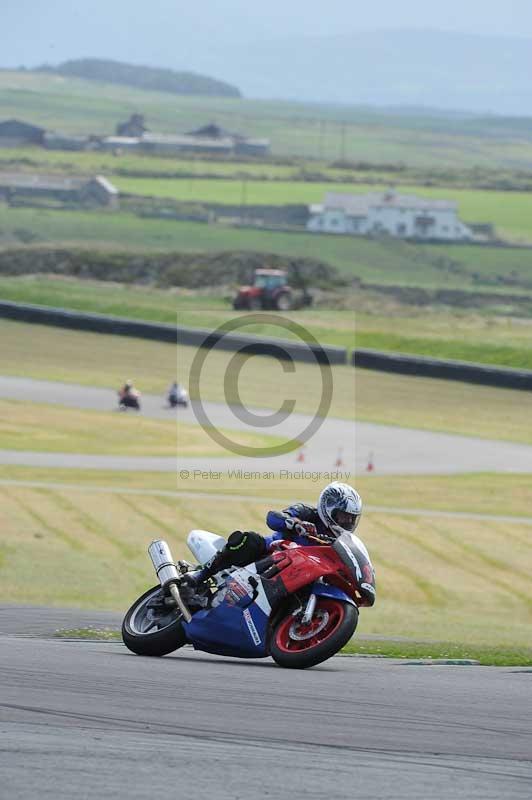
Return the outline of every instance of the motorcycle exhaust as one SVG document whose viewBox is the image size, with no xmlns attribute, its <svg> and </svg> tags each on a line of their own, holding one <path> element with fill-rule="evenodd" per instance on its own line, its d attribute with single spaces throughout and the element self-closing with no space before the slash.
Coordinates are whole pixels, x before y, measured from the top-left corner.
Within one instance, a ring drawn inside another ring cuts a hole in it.
<svg viewBox="0 0 532 800">
<path fill-rule="evenodd" d="M 181 598 L 177 582 L 180 576 L 167 543 L 162 540 L 155 540 L 148 546 L 148 552 L 156 573 L 163 589 L 168 590 L 174 599 L 184 618 L 187 623 L 191 621 L 192 616 L 189 610 Z"/>
</svg>

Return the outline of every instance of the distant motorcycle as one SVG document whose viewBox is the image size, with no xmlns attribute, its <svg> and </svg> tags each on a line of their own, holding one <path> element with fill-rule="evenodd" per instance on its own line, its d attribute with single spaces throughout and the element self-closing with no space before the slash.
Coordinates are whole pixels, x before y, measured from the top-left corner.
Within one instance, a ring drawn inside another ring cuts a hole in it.
<svg viewBox="0 0 532 800">
<path fill-rule="evenodd" d="M 134 389 L 130 389 L 129 391 L 125 392 L 121 390 L 118 393 L 119 410 L 124 411 L 130 408 L 140 412 L 141 408 L 140 401 L 141 393 Z"/>
<path fill-rule="evenodd" d="M 189 402 L 189 397 L 187 392 L 182 386 L 178 386 L 171 389 L 168 395 L 168 404 L 170 408 L 175 408 L 179 406 L 187 407 Z"/>
<path fill-rule="evenodd" d="M 302 547 L 288 541 L 277 542 L 275 550 L 254 564 L 222 571 L 209 582 L 195 591 L 185 585 L 179 587 L 180 576 L 194 567 L 183 560 L 175 564 L 167 544 L 161 540 L 152 542 L 148 551 L 160 583 L 136 600 L 126 614 L 122 626 L 123 642 L 133 653 L 149 656 L 163 656 L 189 643 L 196 649 L 225 656 L 248 658 L 272 657 L 280 666 L 301 669 L 314 666 L 336 654 L 351 638 L 357 626 L 360 606 L 373 606 L 375 595 L 374 572 L 365 545 L 353 534 L 344 533 L 332 542 L 316 538 L 316 545 Z M 223 538 L 207 531 L 192 530 L 186 543 L 202 565 L 226 544 Z"/>
</svg>

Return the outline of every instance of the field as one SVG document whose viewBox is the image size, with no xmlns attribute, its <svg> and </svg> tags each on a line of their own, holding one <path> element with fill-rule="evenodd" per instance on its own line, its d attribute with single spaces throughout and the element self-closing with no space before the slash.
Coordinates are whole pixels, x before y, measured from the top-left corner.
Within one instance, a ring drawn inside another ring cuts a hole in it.
<svg viewBox="0 0 532 800">
<path fill-rule="evenodd" d="M 331 416 L 470 435 L 532 444 L 532 416 L 529 412 L 530 398 L 527 392 L 463 384 L 457 382 L 397 376 L 363 370 L 355 370 L 348 366 L 334 366 Z M 176 372 L 176 347 L 160 343 L 72 331 L 0 321 L 2 348 L 0 359 L 0 374 L 13 375 L 107 387 L 118 387 L 125 376 L 132 377 L 142 391 L 163 394 Z M 284 373 L 278 362 L 261 356 L 250 360 L 243 366 L 239 383 L 243 402 L 251 406 L 278 408 L 280 388 L 296 400 L 295 412 L 312 413 L 316 412 L 316 367 L 299 362 L 295 375 Z M 200 386 L 203 399 L 223 402 L 223 379 L 231 353 L 214 351 L 209 356 Z M 186 385 L 195 349 L 180 346 L 177 350 L 177 377 Z M 272 386 L 279 388 L 272 396 Z"/>
<path fill-rule="evenodd" d="M 246 501 L 216 494 L 197 503 L 186 497 L 149 493 L 129 494 L 130 475 L 113 474 L 113 487 L 109 487 L 106 475 L 67 472 L 68 486 L 62 486 L 66 472 L 46 472 L 46 481 L 56 480 L 56 486 L 6 485 L 5 480 L 39 480 L 36 470 L 10 470 L 0 469 L 0 547 L 2 578 L 0 598 L 18 602 L 123 610 L 154 578 L 145 550 L 153 536 L 168 539 L 176 557 L 185 556 L 184 536 L 191 527 L 213 528 L 224 533 L 243 523 L 262 531 L 269 502 L 260 499 L 260 493 L 286 496 L 287 486 L 250 487 Z M 518 523 L 440 517 L 436 511 L 429 517 L 367 510 L 362 533 L 377 568 L 379 599 L 374 609 L 362 613 L 359 633 L 389 636 L 506 648 L 526 648 L 530 659 L 529 633 L 532 598 L 528 567 L 531 555 L 530 526 Z M 437 479 L 417 479 L 409 494 L 407 479 L 394 488 L 395 479 L 361 479 L 359 489 L 366 498 L 377 498 L 380 505 L 395 503 L 400 489 L 403 508 L 425 497 L 425 507 L 445 489 L 447 508 L 470 508 L 475 505 L 474 493 L 465 499 L 462 477 L 445 479 L 437 488 Z M 503 488 L 497 476 L 472 477 L 468 486 L 500 500 L 496 512 L 515 507 L 514 496 L 521 492 L 522 508 L 530 505 L 530 479 L 526 487 L 522 476 L 505 476 Z M 314 497 L 316 486 L 297 486 L 298 497 Z M 102 492 L 91 490 L 91 482 L 108 488 Z M 33 555 L 29 562 L 26 556 L 29 548 Z"/>
<path fill-rule="evenodd" d="M 104 455 L 188 457 L 199 456 L 209 456 L 213 457 L 226 455 L 225 451 L 210 439 L 200 427 L 177 423 L 170 411 L 168 421 L 148 419 L 134 414 L 114 414 L 115 406 L 111 406 L 112 395 L 110 394 L 110 413 L 72 409 L 59 406 L 35 403 L 0 400 L 0 449 L 23 451 L 35 451 L 53 453 L 79 453 Z M 259 447 L 281 443 L 275 437 L 231 432 L 231 437 L 242 444 Z"/>
<path fill-rule="evenodd" d="M 414 245 L 404 242 L 378 242 L 353 237 L 321 236 L 305 233 L 285 233 L 156 219 L 140 219 L 133 214 L 79 211 L 60 211 L 0 207 L 0 246 L 4 248 L 22 244 L 88 245 L 96 252 L 103 248 L 132 252 L 169 251 L 196 253 L 202 252 L 245 251 L 264 253 L 275 253 L 292 257 L 318 258 L 337 268 L 346 277 L 360 279 L 374 286 L 402 286 L 429 289 L 454 289 L 467 292 L 491 292 L 530 295 L 530 284 L 532 280 L 532 250 L 473 246 Z"/>
<path fill-rule="evenodd" d="M 398 191 L 457 200 L 463 221 L 494 223 L 498 234 L 516 243 L 532 241 L 532 124 L 527 120 L 479 119 L 229 99 L 180 97 L 41 74 L 0 71 L 0 104 L 3 118 L 13 117 L 63 132 L 109 134 L 133 112 L 143 112 L 152 131 L 183 132 L 212 120 L 229 129 L 271 138 L 273 157 L 268 163 L 142 157 L 122 154 L 48 152 L 37 148 L 0 150 L 0 168 L 109 175 L 127 198 L 119 212 L 14 208 L 0 204 L 0 249 L 19 248 L 31 253 L 37 269 L 39 247 L 82 248 L 92 265 L 110 251 L 155 258 L 169 252 L 190 254 L 197 268 L 201 253 L 260 253 L 266 266 L 270 254 L 318 259 L 337 269 L 343 281 L 318 294 L 318 306 L 288 315 L 324 343 L 398 351 L 532 369 L 532 249 L 486 246 L 422 245 L 142 218 L 131 213 L 138 196 L 189 203 L 246 206 L 319 203 L 326 191 L 364 192 L 396 184 Z M 486 663 L 531 663 L 532 475 L 482 474 L 451 476 L 355 476 L 366 507 L 360 531 L 377 570 L 378 603 L 361 614 L 360 635 L 401 639 L 412 654 L 485 655 Z M 186 557 L 185 536 L 193 526 L 226 533 L 238 527 L 265 531 L 264 513 L 298 499 L 313 503 L 322 484 L 311 480 L 181 478 L 172 473 L 0 467 L 0 602 L 124 610 L 155 578 L 145 550 L 152 538 L 166 538 L 176 557 Z M 114 413 L 115 389 L 130 377 L 142 392 L 163 396 L 174 378 L 188 386 L 195 348 L 0 321 L 0 374 L 108 388 L 110 413 L 69 409 L 33 402 L 0 401 L 0 449 L 134 456 L 213 456 L 224 454 L 199 427 L 177 424 L 171 412 L 164 421 Z M 332 417 L 532 444 L 531 393 L 396 375 L 333 366 Z M 206 285 L 200 290 L 156 288 L 156 267 L 149 285 L 126 285 L 43 275 L 0 276 L 0 298 L 199 327 L 214 327 L 235 316 L 228 303 L 235 287 Z M 292 375 L 271 358 L 236 361 L 243 404 L 277 409 L 285 396 L 295 398 L 295 412 L 315 413 L 320 384 L 317 367 L 299 363 Z M 203 399 L 224 402 L 224 378 L 233 353 L 210 352 L 199 389 Z M 396 644 L 363 638 L 350 646 L 369 652 L 391 652 Z M 242 444 L 272 444 L 272 437 L 239 435 Z M 277 330 L 257 325 L 247 331 L 274 336 Z M 462 293 L 442 298 L 442 289 Z"/>
<path fill-rule="evenodd" d="M 0 70 L 0 103 L 5 118 L 16 117 L 60 132 L 111 135 L 117 123 L 140 109 L 146 116 L 151 130 L 163 132 L 184 132 L 213 120 L 227 129 L 245 131 L 249 136 L 271 138 L 273 154 L 330 160 L 336 159 L 391 163 L 400 161 L 425 166 L 463 166 L 478 165 L 528 168 L 532 157 L 532 134 L 528 120 L 465 118 L 394 113 L 358 107 L 339 107 L 283 102 L 242 100 L 222 98 L 181 97 L 108 84 L 100 84 L 46 74 Z"/>
<path fill-rule="evenodd" d="M 436 307 L 423 309 L 382 298 L 378 300 L 368 292 L 357 292 L 353 299 L 353 309 L 310 308 L 284 315 L 303 326 L 322 343 L 353 349 L 355 346 L 438 357 L 532 369 L 532 321 L 495 313 L 453 310 Z M 235 316 L 230 304 L 231 287 L 227 287 L 224 298 L 213 290 L 207 292 L 171 291 L 138 285 L 119 284 L 45 276 L 24 276 L 19 278 L 0 278 L 0 296 L 5 300 L 66 308 L 193 327 L 217 327 Z M 256 324 L 246 327 L 245 332 L 287 337 L 289 332 Z"/>
<path fill-rule="evenodd" d="M 326 192 L 339 192 L 353 194 L 381 191 L 388 189 L 387 183 L 376 184 L 314 183 L 246 180 L 245 185 L 240 181 L 201 180 L 191 178 L 180 180 L 115 177 L 112 181 L 122 193 L 168 198 L 183 202 L 214 203 L 241 206 L 245 214 L 245 205 L 260 205 L 309 204 L 322 202 Z M 532 194 L 523 192 L 505 192 L 441 188 L 427 188 L 423 186 L 406 184 L 400 187 L 401 192 L 434 199 L 451 199 L 457 202 L 460 219 L 467 223 L 489 222 L 494 225 L 500 237 L 513 241 L 532 241 Z"/>
</svg>

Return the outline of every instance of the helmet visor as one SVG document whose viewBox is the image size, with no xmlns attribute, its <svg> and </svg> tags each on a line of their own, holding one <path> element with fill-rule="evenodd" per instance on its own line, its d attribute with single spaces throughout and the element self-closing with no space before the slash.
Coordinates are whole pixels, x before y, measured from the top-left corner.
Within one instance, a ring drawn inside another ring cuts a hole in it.
<svg viewBox="0 0 532 800">
<path fill-rule="evenodd" d="M 337 509 L 331 515 L 337 525 L 341 527 L 344 530 L 350 532 L 354 532 L 358 524 L 360 518 L 360 514 L 352 514 L 342 510 Z"/>
</svg>

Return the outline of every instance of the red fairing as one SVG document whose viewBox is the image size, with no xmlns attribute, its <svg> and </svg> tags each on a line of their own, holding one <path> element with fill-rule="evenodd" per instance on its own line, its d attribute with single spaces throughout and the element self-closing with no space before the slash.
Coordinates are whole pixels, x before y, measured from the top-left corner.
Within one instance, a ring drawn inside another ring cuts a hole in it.
<svg viewBox="0 0 532 800">
<path fill-rule="evenodd" d="M 294 547 L 287 543 L 288 547 L 281 552 L 272 553 L 272 558 L 280 570 L 280 578 L 288 594 L 292 594 L 322 577 L 326 578 L 328 582 L 337 586 L 344 591 L 358 603 L 360 599 L 356 590 L 357 588 L 341 560 L 332 548 L 326 545 L 322 546 Z M 282 542 L 276 542 L 278 547 Z"/>
</svg>

